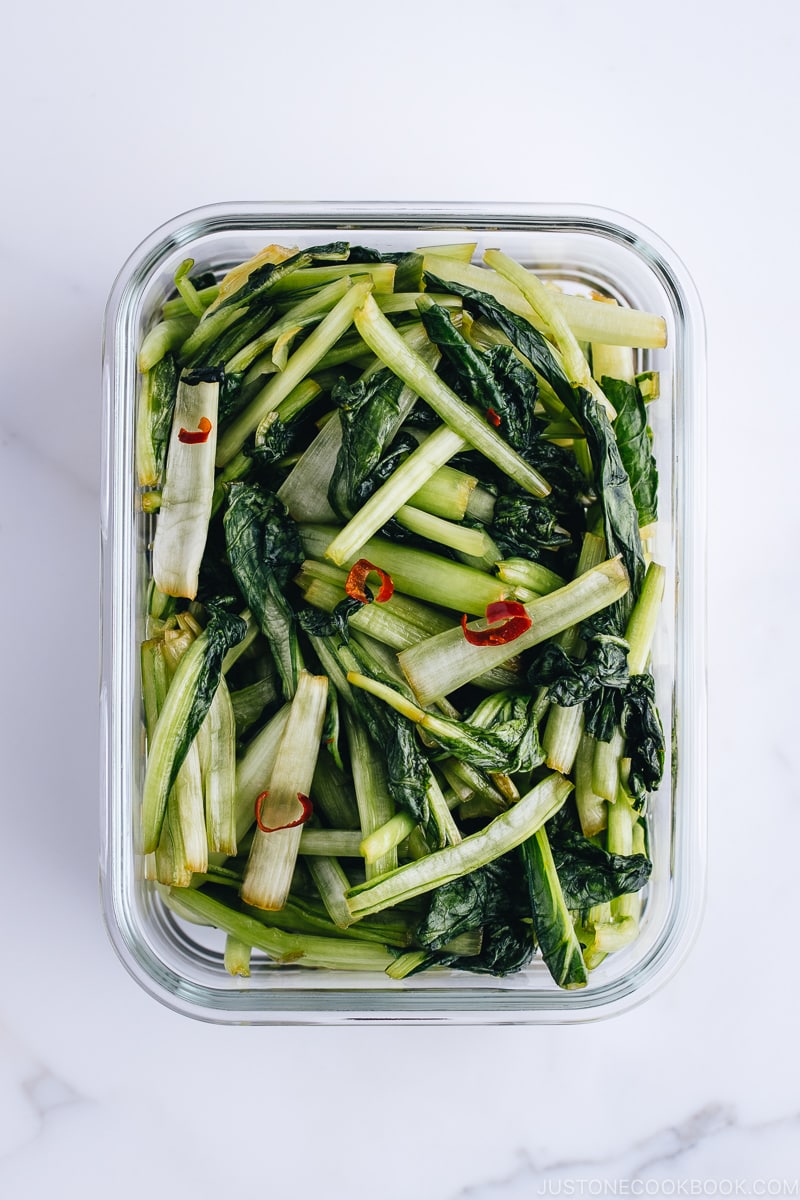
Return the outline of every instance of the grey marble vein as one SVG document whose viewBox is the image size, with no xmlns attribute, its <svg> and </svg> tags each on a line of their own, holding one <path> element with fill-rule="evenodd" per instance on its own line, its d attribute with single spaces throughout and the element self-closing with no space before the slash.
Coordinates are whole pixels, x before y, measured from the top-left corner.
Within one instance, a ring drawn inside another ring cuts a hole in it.
<svg viewBox="0 0 800 1200">
<path fill-rule="evenodd" d="M 517 1164 L 503 1176 L 465 1187 L 452 1195 L 452 1200 L 497 1200 L 558 1194 L 557 1184 L 605 1181 L 632 1181 L 655 1177 L 680 1178 L 693 1151 L 699 1148 L 719 1149 L 720 1155 L 715 1174 L 740 1175 L 724 1142 L 728 1135 L 734 1135 L 736 1148 L 748 1166 L 754 1161 L 747 1149 L 748 1141 L 754 1143 L 767 1132 L 786 1137 L 790 1152 L 800 1144 L 800 1112 L 759 1123 L 739 1123 L 734 1108 L 718 1103 L 712 1103 L 691 1114 L 679 1124 L 658 1130 L 628 1147 L 609 1155 L 592 1158 L 558 1159 L 536 1158 L 527 1149 L 517 1152 Z M 707 1163 L 692 1165 L 698 1179 L 708 1175 Z M 792 1157 L 795 1169 L 800 1173 L 800 1161 Z"/>
</svg>

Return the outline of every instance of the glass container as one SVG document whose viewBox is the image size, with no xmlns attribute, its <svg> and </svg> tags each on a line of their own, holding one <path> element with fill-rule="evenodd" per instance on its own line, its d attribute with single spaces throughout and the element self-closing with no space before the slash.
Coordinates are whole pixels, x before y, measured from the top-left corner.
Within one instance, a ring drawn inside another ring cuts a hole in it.
<svg viewBox="0 0 800 1200">
<path fill-rule="evenodd" d="M 130 256 L 113 286 L 106 312 L 103 355 L 104 453 L 101 518 L 103 572 L 101 719 L 103 724 L 101 878 L 104 912 L 112 943 L 129 972 L 150 994 L 178 1012 L 214 1022 L 261 1024 L 404 1023 L 534 1023 L 582 1021 L 617 1013 L 648 997 L 682 962 L 698 930 L 703 905 L 706 845 L 705 550 L 706 427 L 703 316 L 697 293 L 684 265 L 659 237 L 628 217 L 603 209 L 577 205 L 313 204 L 229 203 L 206 207 L 178 216 L 152 233 Z M 568 291 L 586 295 L 593 291 L 665 317 L 669 334 L 666 349 L 637 351 L 637 369 L 660 371 L 661 395 L 649 408 L 659 468 L 659 520 L 653 556 L 667 567 L 667 589 L 653 649 L 653 668 L 668 750 L 664 781 L 649 805 L 649 833 L 653 872 L 645 893 L 640 935 L 630 946 L 606 958 L 580 991 L 560 991 L 540 960 L 516 975 L 498 979 L 439 968 L 398 982 L 382 976 L 273 965 L 255 953 L 249 980 L 228 976 L 223 965 L 224 934 L 180 921 L 162 904 L 156 888 L 143 878 L 138 825 L 145 748 L 139 672 L 151 521 L 137 504 L 134 443 L 138 345 L 163 300 L 171 293 L 175 268 L 188 256 L 201 268 L 221 272 L 272 242 L 304 247 L 340 239 L 397 251 L 452 241 L 478 241 L 476 262 L 487 247 L 498 247 Z"/>
</svg>

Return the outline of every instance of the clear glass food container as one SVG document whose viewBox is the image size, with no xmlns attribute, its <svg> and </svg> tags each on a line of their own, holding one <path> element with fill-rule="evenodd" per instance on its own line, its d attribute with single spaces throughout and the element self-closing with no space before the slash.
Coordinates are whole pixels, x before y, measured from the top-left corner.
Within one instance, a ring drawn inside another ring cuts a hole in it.
<svg viewBox="0 0 800 1200">
<path fill-rule="evenodd" d="M 705 477 L 706 431 L 703 316 L 696 290 L 682 262 L 653 232 L 612 211 L 577 205 L 282 204 L 244 203 L 212 205 L 180 216 L 153 232 L 129 258 L 115 282 L 106 311 L 103 365 L 105 422 L 101 525 L 103 563 L 101 716 L 103 721 L 101 882 L 105 916 L 113 945 L 129 972 L 150 994 L 178 1012 L 214 1022 L 262 1024 L 405 1023 L 534 1023 L 582 1021 L 619 1012 L 646 998 L 684 959 L 699 926 L 704 895 L 706 786 L 705 639 Z M 653 554 L 667 569 L 666 593 L 653 650 L 653 671 L 668 750 L 664 781 L 648 807 L 653 873 L 647 885 L 639 939 L 605 959 L 582 991 L 560 991 L 541 961 L 503 979 L 438 968 L 398 982 L 382 976 L 273 965 L 255 952 L 250 979 L 233 978 L 223 966 L 224 934 L 177 920 L 142 874 L 139 813 L 144 766 L 144 731 L 139 672 L 151 521 L 137 504 L 134 446 L 138 345 L 171 286 L 179 262 L 191 256 L 199 268 L 223 271 L 272 241 L 301 247 L 340 239 L 397 251 L 450 241 L 478 241 L 477 262 L 485 248 L 498 247 L 572 293 L 598 292 L 667 318 L 667 349 L 638 352 L 638 370 L 659 370 L 662 395 L 649 409 L 660 473 L 658 526 Z"/>
</svg>

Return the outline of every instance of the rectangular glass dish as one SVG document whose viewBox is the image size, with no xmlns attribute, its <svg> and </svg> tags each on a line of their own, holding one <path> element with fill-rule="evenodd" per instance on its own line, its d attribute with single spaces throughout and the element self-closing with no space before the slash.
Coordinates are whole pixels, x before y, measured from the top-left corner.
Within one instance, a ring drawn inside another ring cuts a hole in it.
<svg viewBox="0 0 800 1200">
<path fill-rule="evenodd" d="M 540 1023 L 585 1020 L 616 1013 L 646 998 L 683 960 L 700 925 L 705 875 L 705 474 L 706 434 L 703 319 L 699 299 L 683 263 L 653 233 L 620 214 L 584 206 L 516 205 L 316 205 L 220 204 L 181 215 L 151 234 L 131 256 L 115 282 L 106 311 L 103 360 L 104 448 L 101 524 L 103 565 L 101 718 L 103 723 L 101 881 L 105 917 L 113 944 L 127 969 L 148 992 L 178 1012 L 214 1022 L 316 1024 L 374 1022 Z M 165 907 L 142 871 L 140 804 L 146 754 L 138 655 L 144 632 L 152 518 L 140 510 L 134 460 L 138 347 L 160 306 L 172 292 L 174 271 L 185 258 L 220 274 L 272 242 L 301 247 L 342 239 L 393 251 L 449 242 L 478 241 L 477 262 L 485 249 L 495 246 L 573 294 L 601 293 L 626 305 L 664 316 L 668 332 L 666 349 L 637 351 L 637 369 L 660 372 L 660 398 L 648 407 L 659 471 L 659 520 L 651 551 L 667 572 L 666 592 L 653 648 L 652 667 L 668 750 L 663 782 L 649 803 L 649 847 L 654 869 L 646 889 L 639 937 L 593 970 L 586 989 L 560 991 L 539 959 L 514 976 L 495 978 L 441 968 L 398 981 L 382 976 L 274 965 L 255 952 L 250 979 L 234 978 L 224 971 L 222 932 L 181 922 Z"/>
</svg>

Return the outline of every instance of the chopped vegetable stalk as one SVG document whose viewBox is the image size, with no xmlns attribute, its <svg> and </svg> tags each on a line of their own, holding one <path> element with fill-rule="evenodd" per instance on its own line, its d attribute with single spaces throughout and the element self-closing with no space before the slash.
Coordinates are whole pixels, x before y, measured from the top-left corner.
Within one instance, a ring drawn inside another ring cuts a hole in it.
<svg viewBox="0 0 800 1200">
<path fill-rule="evenodd" d="M 336 280 L 295 304 L 264 332 L 232 357 L 225 365 L 226 373 L 245 372 L 259 356 L 269 349 L 288 331 L 317 323 L 325 314 L 331 310 L 350 288 L 351 280 L 348 275 Z"/>
<path fill-rule="evenodd" d="M 586 388 L 607 411 L 612 419 L 616 415 L 613 407 L 592 375 L 589 365 L 567 320 L 556 300 L 556 293 L 546 287 L 533 272 L 529 271 L 499 250 L 486 250 L 484 260 L 517 287 L 524 298 L 548 328 L 562 356 L 564 370 L 569 380 L 574 386 Z"/>
<path fill-rule="evenodd" d="M 165 594 L 193 599 L 197 592 L 199 570 L 206 542 L 214 489 L 214 470 L 219 382 L 201 381 L 193 384 L 181 381 L 178 386 L 169 445 L 162 498 L 153 547 L 153 575 L 157 587 Z M 198 443 L 187 442 L 180 434 L 198 429 L 203 421 L 209 424 L 206 438 Z"/>
<path fill-rule="evenodd" d="M 285 704 L 264 726 L 248 744 L 236 767 L 236 789 L 235 800 L 237 841 L 241 841 L 255 822 L 255 806 L 257 798 L 269 784 L 291 710 L 290 704 Z"/>
<path fill-rule="evenodd" d="M 592 773 L 592 789 L 594 793 L 613 805 L 616 799 L 619 786 L 619 770 L 624 741 L 621 731 L 616 727 L 610 741 L 596 740 Z"/>
<path fill-rule="evenodd" d="M 390 851 L 404 841 L 416 826 L 415 820 L 407 812 L 400 812 L 391 817 L 387 822 L 372 831 L 361 839 L 359 850 L 361 855 L 369 865 L 373 865 L 388 855 Z"/>
<path fill-rule="evenodd" d="M 568 773 L 572 770 L 583 730 L 584 714 L 582 703 L 566 706 L 553 703 L 550 708 L 542 742 L 546 753 L 546 762 L 550 769 Z M 588 533 L 584 537 L 576 573 L 581 574 L 602 562 L 606 554 L 604 538 Z M 573 626 L 558 637 L 558 642 L 566 652 L 583 657 L 577 626 Z"/>
<path fill-rule="evenodd" d="M 354 312 L 367 296 L 372 283 L 368 280 L 353 285 L 290 358 L 283 372 L 274 376 L 242 412 L 228 426 L 220 439 L 216 457 L 217 467 L 223 467 L 238 453 L 247 437 L 254 432 L 261 421 L 309 374 L 352 323 Z"/>
<path fill-rule="evenodd" d="M 383 526 L 435 472 L 455 455 L 465 448 L 466 442 L 444 424 L 420 445 L 392 474 L 388 480 L 372 494 L 360 510 L 334 538 L 326 549 L 326 556 L 339 565 L 343 564 Z"/>
<path fill-rule="evenodd" d="M 185 911 L 210 923 L 241 941 L 265 952 L 272 961 L 300 964 L 306 967 L 360 971 L 384 971 L 396 958 L 389 950 L 379 944 L 350 939 L 289 933 L 277 928 L 269 928 L 256 918 L 231 907 L 202 891 L 188 889 L 178 897 Z"/>
<path fill-rule="evenodd" d="M 196 318 L 192 316 L 185 316 L 163 321 L 153 326 L 145 337 L 140 348 L 137 362 L 139 371 L 144 375 L 164 359 L 167 354 L 181 345 L 188 337 L 197 324 Z"/>
<path fill-rule="evenodd" d="M 142 798 L 142 820 L 144 853 L 157 849 L 168 795 L 209 708 L 220 679 L 223 658 L 226 650 L 244 635 L 245 625 L 240 619 L 221 612 L 214 612 L 206 629 L 192 643 L 181 658 L 161 709 L 150 745 Z"/>
<path fill-rule="evenodd" d="M 334 858 L 345 857 L 362 858 L 362 836 L 360 832 L 349 830 L 338 830 L 320 829 L 304 827 L 300 839 L 299 854 L 306 856 L 321 856 Z M 315 790 L 314 797 L 318 800 L 318 794 Z"/>
<path fill-rule="evenodd" d="M 363 838 L 367 837 L 383 826 L 394 816 L 395 806 L 388 789 L 386 768 L 383 756 L 359 720 L 349 712 L 345 712 L 344 720 L 350 754 L 353 779 Z M 385 872 L 396 866 L 397 858 L 394 846 L 386 844 L 381 856 L 367 863 L 367 877 Z"/>
<path fill-rule="evenodd" d="M 235 796 L 236 788 L 236 770 L 235 759 L 236 727 L 232 702 L 225 680 L 221 678 L 205 719 L 198 732 L 198 745 L 205 803 L 206 828 L 209 851 L 233 856 L 237 853 Z"/>
<path fill-rule="evenodd" d="M 205 827 L 202 780 L 197 746 L 193 743 L 184 759 L 169 795 L 156 853 L 157 878 L 160 883 L 186 888 L 191 884 L 193 873 L 206 871 L 208 864 L 208 847 Z"/>
<path fill-rule="evenodd" d="M 335 857 L 314 856 L 309 858 L 306 864 L 332 922 L 339 928 L 345 929 L 353 923 L 354 918 L 350 912 L 345 898 L 351 883 Z"/>
<path fill-rule="evenodd" d="M 543 958 L 558 986 L 567 989 L 586 987 L 588 977 L 580 945 L 565 900 L 546 831 L 543 825 L 522 846 L 530 897 L 534 933 Z"/>
<path fill-rule="evenodd" d="M 580 739 L 574 765 L 576 804 L 583 834 L 587 837 L 593 837 L 607 827 L 608 806 L 603 797 L 597 795 L 593 788 L 593 771 L 596 742 L 592 736 L 583 731 Z"/>
<path fill-rule="evenodd" d="M 372 290 L 379 294 L 387 294 L 393 291 L 395 268 L 393 263 L 343 263 L 334 265 L 301 268 L 277 282 L 273 290 L 275 295 L 306 293 L 319 290 L 324 286 L 345 276 L 356 277 L 368 277 Z"/>
<path fill-rule="evenodd" d="M 553 292 L 553 299 L 567 320 L 574 337 L 580 341 L 598 342 L 647 348 L 659 348 L 666 345 L 666 324 L 662 317 L 638 310 L 610 305 L 583 297 Z M 549 328 L 516 287 L 502 276 L 473 265 L 433 255 L 426 255 L 423 269 L 437 278 L 489 293 L 512 311 L 526 318 L 541 332 L 550 333 Z"/>
<path fill-rule="evenodd" d="M 541 564 L 520 558 L 503 559 L 497 563 L 497 571 L 499 578 L 512 587 L 527 589 L 538 595 L 545 595 L 565 586 L 565 580 Z"/>
<path fill-rule="evenodd" d="M 375 878 L 351 890 L 348 903 L 353 915 L 367 915 L 410 899 L 485 865 L 520 845 L 559 810 L 572 789 L 572 782 L 559 775 L 553 773 L 537 784 L 512 808 L 498 816 L 482 830 L 467 837 L 459 844 L 436 851 L 413 863 L 400 867 L 386 875 Z"/>
<path fill-rule="evenodd" d="M 470 502 L 478 483 L 478 479 L 452 467 L 443 466 L 410 497 L 409 501 L 414 507 L 451 521 L 461 521 L 468 513 Z M 468 515 L 475 516 L 470 510 Z"/>
<path fill-rule="evenodd" d="M 464 243 L 457 243 L 427 246 L 418 248 L 418 253 L 422 254 L 424 259 L 431 255 L 456 261 L 470 263 L 477 248 L 477 242 L 466 242 Z"/>
<path fill-rule="evenodd" d="M 504 645 L 474 646 L 467 642 L 460 629 L 445 632 L 402 652 L 398 660 L 421 705 L 428 705 L 441 695 L 447 695 L 484 672 L 505 662 L 515 654 L 536 645 L 612 604 L 628 591 L 628 576 L 618 556 L 596 567 L 559 589 L 524 606 L 532 626 L 513 642 Z"/>
<path fill-rule="evenodd" d="M 231 975 L 246 978 L 250 976 L 250 964 L 252 948 L 250 944 L 241 941 L 229 934 L 226 938 L 224 954 L 224 963 L 226 971 Z"/>
<path fill-rule="evenodd" d="M 257 829 L 253 840 L 242 889 L 242 896 L 245 902 L 255 907 L 276 910 L 284 906 L 289 891 L 301 835 L 301 826 L 286 827 L 298 817 L 298 794 L 307 796 L 311 788 L 325 717 L 328 686 L 328 678 L 303 672 L 299 676 L 297 689 L 268 786 L 268 796 L 261 808 L 261 823 L 275 831 L 266 834 Z"/>
<path fill-rule="evenodd" d="M 367 297 L 354 316 L 357 328 L 374 353 L 428 403 L 446 425 L 496 465 L 524 490 L 538 496 L 546 496 L 550 490 L 548 482 L 509 446 L 485 420 L 470 408 L 405 344 L 371 298 Z"/>
<path fill-rule="evenodd" d="M 491 548 L 491 540 L 484 531 L 443 519 L 408 504 L 403 504 L 395 513 L 396 520 L 405 528 L 419 536 L 475 558 L 482 558 Z"/>
<path fill-rule="evenodd" d="M 499 581 L 475 569 L 431 553 L 376 537 L 359 546 L 341 564 L 349 569 L 358 558 L 365 557 L 379 565 L 391 575 L 397 590 L 415 598 L 474 614 L 484 613 L 488 604 L 507 597 L 509 589 Z M 305 525 L 300 530 L 307 556 L 320 560 L 324 559 L 337 530 L 325 526 Z"/>
</svg>

